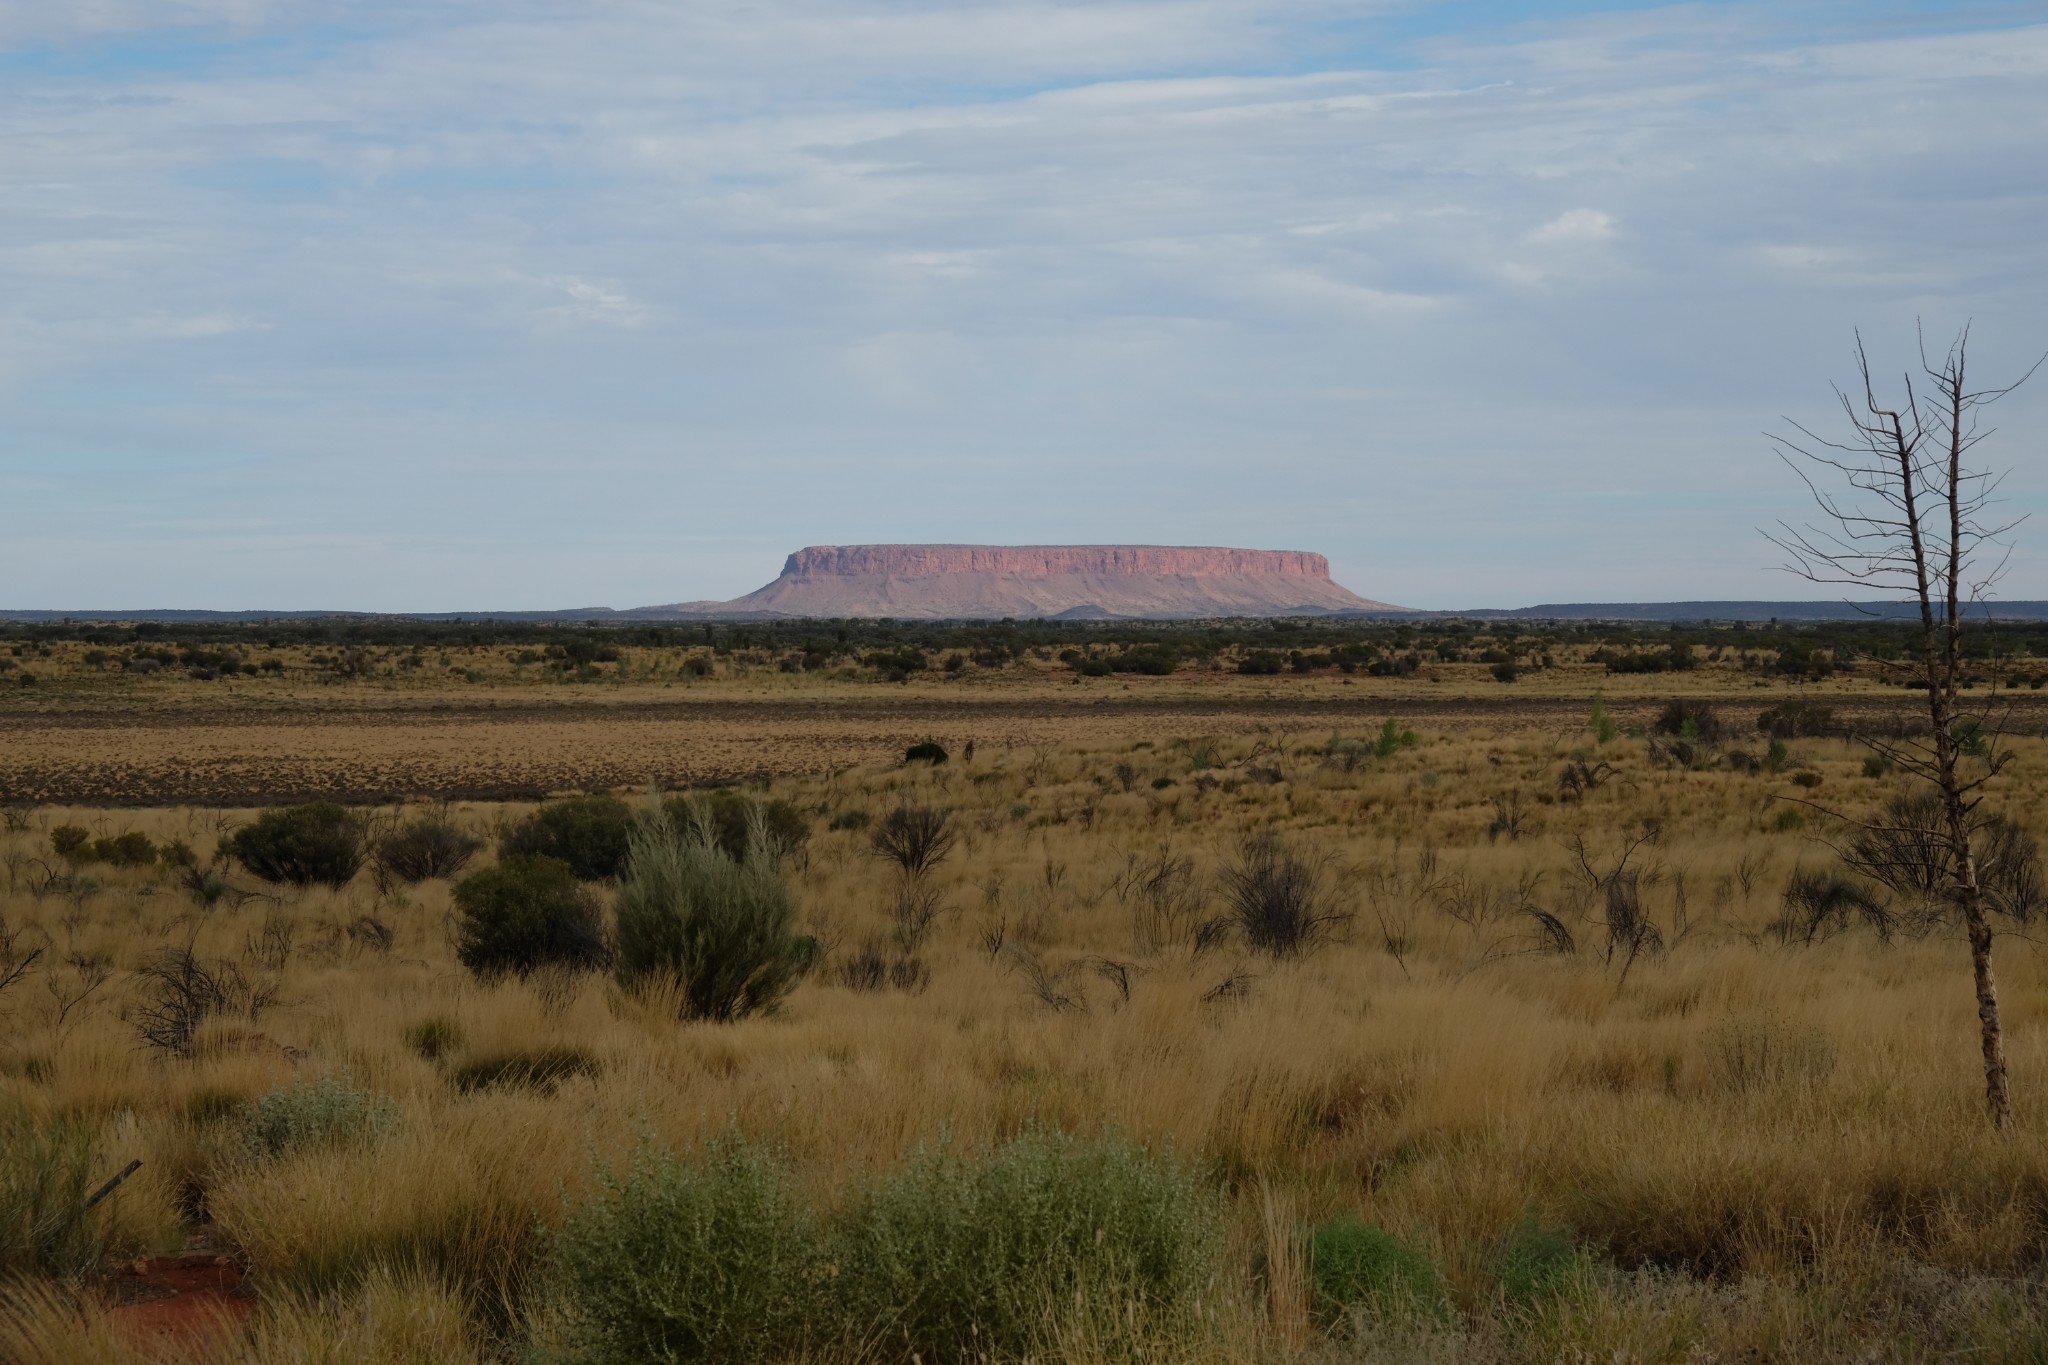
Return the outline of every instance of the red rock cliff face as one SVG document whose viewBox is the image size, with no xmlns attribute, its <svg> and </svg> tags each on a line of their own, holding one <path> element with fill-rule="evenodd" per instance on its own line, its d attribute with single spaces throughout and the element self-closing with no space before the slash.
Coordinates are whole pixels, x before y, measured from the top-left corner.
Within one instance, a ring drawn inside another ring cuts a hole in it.
<svg viewBox="0 0 2048 1365">
<path fill-rule="evenodd" d="M 1274 576 L 1329 582 L 1330 576 L 1327 558 L 1311 552 L 1126 545 L 1080 546 L 868 545 L 807 547 L 788 556 L 783 577 L 882 575 L 904 579 L 971 574 L 996 574 L 1021 576 L 1086 575 L 1170 575 L 1188 577 Z"/>
<path fill-rule="evenodd" d="M 750 595 L 721 604 L 695 604 L 698 612 L 812 618 L 893 617 L 908 619 L 1024 619 L 1063 615 L 1167 619 L 1397 610 L 1355 595 L 1331 580 L 1326 559 L 1317 553 L 1208 547 L 1084 546 L 867 545 L 810 547 L 789 556 L 782 576 Z"/>
</svg>

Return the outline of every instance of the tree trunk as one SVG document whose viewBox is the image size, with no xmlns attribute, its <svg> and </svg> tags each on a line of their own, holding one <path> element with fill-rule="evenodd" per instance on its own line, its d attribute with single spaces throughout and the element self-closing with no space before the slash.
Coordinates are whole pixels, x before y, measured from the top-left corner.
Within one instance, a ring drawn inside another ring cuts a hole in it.
<svg viewBox="0 0 2048 1365">
<path fill-rule="evenodd" d="M 1953 731 L 1955 712 L 1952 694 L 1944 687 L 1929 689 L 1936 753 L 1936 775 L 1946 810 L 1954 884 L 1951 892 L 1961 913 L 1970 949 L 1985 1079 L 1987 1109 L 1996 1130 L 2003 1134 L 2010 1131 L 2011 1113 L 2001 1019 L 1991 954 L 1993 934 L 1984 903 L 1970 838 L 1970 819 L 1956 771 L 1958 753 Z M 1948 676 L 1953 678 L 1956 660 L 1944 659 Z"/>
<path fill-rule="evenodd" d="M 1949 808 L 1951 852 L 1955 867 L 1955 894 L 1967 934 L 1971 955 L 1985 1079 L 1987 1108 L 1995 1128 L 2002 1133 L 2010 1131 L 2011 1113 L 2001 1019 L 1991 954 L 1993 934 L 1983 900 L 1969 838 L 1969 820 L 1952 780 L 1944 782 L 1944 796 Z"/>
</svg>

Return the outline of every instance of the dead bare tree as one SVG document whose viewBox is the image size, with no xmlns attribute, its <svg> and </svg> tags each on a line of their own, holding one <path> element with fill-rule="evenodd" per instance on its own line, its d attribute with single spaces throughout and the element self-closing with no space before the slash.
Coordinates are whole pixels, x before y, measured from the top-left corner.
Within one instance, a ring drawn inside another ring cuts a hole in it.
<svg viewBox="0 0 2048 1365">
<path fill-rule="evenodd" d="M 1982 718 L 1962 712 L 1965 610 L 1986 601 L 2010 553 L 2003 539 L 2022 519 L 2000 517 L 1997 490 L 2003 475 L 1972 464 L 1972 450 L 1993 432 L 1980 424 L 1980 411 L 2026 381 L 2041 364 L 2002 388 L 1973 388 L 1967 373 L 1967 326 L 1941 355 L 1931 358 L 1921 337 L 1918 376 L 1907 372 L 1898 395 L 1880 400 L 1860 332 L 1855 355 L 1860 394 L 1834 389 L 1849 429 L 1838 441 L 1791 422 L 1792 435 L 1771 435 L 1785 461 L 1804 482 L 1820 513 L 1818 521 L 1764 532 L 1787 556 L 1786 568 L 1809 581 L 1905 592 L 1917 603 L 1921 650 L 1912 672 L 1925 687 L 1931 730 L 1927 738 L 1880 744 L 1899 767 L 1931 784 L 1943 803 L 1947 892 L 1962 919 L 1971 953 L 1988 1111 L 1999 1132 L 2011 1127 L 2011 1107 L 1992 952 L 1992 931 L 1971 839 L 1985 784 L 2001 767 L 1995 736 L 1987 746 Z M 1964 771 L 1965 750 L 1977 750 L 1980 761 Z"/>
</svg>

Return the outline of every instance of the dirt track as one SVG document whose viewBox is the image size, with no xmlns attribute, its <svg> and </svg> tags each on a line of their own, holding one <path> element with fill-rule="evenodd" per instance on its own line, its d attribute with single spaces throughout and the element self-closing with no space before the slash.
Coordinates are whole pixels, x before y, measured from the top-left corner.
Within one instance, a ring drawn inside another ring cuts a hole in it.
<svg viewBox="0 0 2048 1365">
<path fill-rule="evenodd" d="M 309 705 L 62 708 L 0 715 L 0 800 L 95 805 L 247 805 L 328 797 L 356 801 L 411 796 L 506 800 L 564 791 L 660 784 L 666 788 L 810 772 L 890 759 L 909 743 L 931 736 L 955 748 L 972 739 L 983 755 L 1047 744 L 1099 745 L 1283 731 L 1299 743 L 1374 730 L 1385 716 L 1399 716 L 1405 725 L 1566 735 L 1585 727 L 1586 698 L 1554 695 L 1461 696 L 1411 689 L 1403 695 L 1165 695 L 1069 696 L 1049 690 L 1020 694 L 882 697 L 866 694 L 780 699 L 693 699 L 635 696 L 557 702 L 521 697 L 476 701 L 426 697 L 367 697 Z M 1841 714 L 1867 720 L 1912 715 L 1911 693 L 1827 698 Z M 1713 702 L 1739 731 L 1753 726 L 1755 713 L 1782 696 L 1760 692 Z M 1609 706 L 1622 724 L 1646 722 L 1660 704 L 1655 698 L 1611 698 Z M 2048 705 L 2029 693 L 2018 698 L 2023 725 L 2048 717 Z"/>
</svg>

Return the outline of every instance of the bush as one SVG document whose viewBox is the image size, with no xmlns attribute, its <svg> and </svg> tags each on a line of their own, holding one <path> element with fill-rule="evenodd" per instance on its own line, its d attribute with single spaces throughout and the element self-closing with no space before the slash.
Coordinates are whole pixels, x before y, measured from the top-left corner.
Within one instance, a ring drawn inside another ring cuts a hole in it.
<svg viewBox="0 0 2048 1365">
<path fill-rule="evenodd" d="M 373 866 L 381 882 L 410 885 L 433 879 L 453 878 L 483 846 L 481 840 L 459 828 L 444 811 L 418 818 L 379 838 L 372 856 Z"/>
<path fill-rule="evenodd" d="M 1494 664 L 1490 671 L 1495 680 L 1504 683 L 1513 683 L 1517 681 L 1519 676 L 1517 665 L 1511 661 L 1503 661 Z"/>
<path fill-rule="evenodd" d="M 1072 661 L 1071 668 L 1080 677 L 1111 677 L 1115 670 L 1110 660 L 1103 658 L 1081 656 Z"/>
<path fill-rule="evenodd" d="M 652 985 L 675 988 L 678 1009 L 684 1017 L 728 1021 L 775 1006 L 813 965 L 819 952 L 815 940 L 793 932 L 796 906 L 781 860 L 758 833 L 744 858 L 728 856 L 704 826 L 679 831 L 666 819 L 645 821 L 634 828 L 630 863 L 617 898 L 617 969 L 620 982 L 632 989 Z"/>
<path fill-rule="evenodd" d="M 1567 1295 L 1585 1278 L 1593 1259 L 1578 1247 L 1569 1229 L 1545 1226 L 1530 1214 L 1504 1239 L 1496 1254 L 1495 1269 L 1502 1296 L 1512 1306 L 1528 1308 Z"/>
<path fill-rule="evenodd" d="M 95 840 L 91 847 L 92 858 L 119 867 L 143 867 L 153 865 L 158 859 L 158 850 L 148 836 L 138 831 L 129 831 L 117 836 Z"/>
<path fill-rule="evenodd" d="M 1700 701 L 1681 699 L 1670 702 L 1663 708 L 1653 726 L 1655 732 L 1709 745 L 1717 745 L 1723 737 L 1724 731 L 1721 721 L 1711 705 Z"/>
<path fill-rule="evenodd" d="M 1054 1308 L 1125 1320 L 1129 1312 L 1155 1320 L 1169 1319 L 1191 1308 L 1215 1276 L 1221 1240 L 1220 1202 L 1186 1168 L 1118 1141 L 1091 1141 L 1050 1134 L 1026 1134 L 978 1162 L 947 1152 L 926 1153 L 853 1206 L 837 1240 L 837 1316 L 859 1340 L 897 1343 L 899 1359 L 967 1360 L 1019 1358 L 1053 1346 L 1046 1336 Z"/>
<path fill-rule="evenodd" d="M 1399 1318 L 1421 1314 L 1440 1319 L 1448 1315 L 1449 1301 L 1443 1280 L 1429 1257 L 1384 1229 L 1347 1217 L 1315 1227 L 1309 1239 L 1308 1255 L 1313 1311 L 1325 1323 L 1340 1321 L 1348 1312 L 1360 1308 L 1375 1316 Z"/>
<path fill-rule="evenodd" d="M 1760 713 L 1757 722 L 1759 732 L 1776 739 L 1834 736 L 1843 732 L 1832 707 L 1811 701 L 1794 700 L 1781 703 Z"/>
<path fill-rule="evenodd" d="M 1283 659 L 1277 652 L 1268 650 L 1254 650 L 1239 660 L 1236 671 L 1241 674 L 1258 676 L 1275 675 L 1282 671 Z"/>
<path fill-rule="evenodd" d="M 330 1076 L 311 1082 L 299 1082 L 267 1092 L 250 1103 L 245 1112 L 244 1146 L 253 1155 L 275 1157 L 312 1147 L 387 1136 L 396 1126 L 399 1114 L 394 1099 L 379 1092 L 352 1087 Z"/>
<path fill-rule="evenodd" d="M 1152 645 L 1129 649 L 1110 661 L 1113 671 L 1121 673 L 1134 673 L 1146 676 L 1169 676 L 1177 670 L 1179 659 L 1177 652 L 1168 645 Z"/>
<path fill-rule="evenodd" d="M 559 1314 L 559 1359 L 577 1365 L 632 1365 L 656 1361 L 731 1362 L 735 1365 L 797 1357 L 819 1315 L 815 1307 L 821 1257 L 815 1225 L 795 1199 L 785 1165 L 756 1148 L 734 1142 L 721 1145 L 690 1164 L 666 1158 L 639 1158 L 623 1179 L 606 1178 L 597 1199 L 571 1214 L 552 1238 L 547 1272 Z"/>
<path fill-rule="evenodd" d="M 1946 810 L 1939 792 L 1929 789 L 1903 793 L 1890 800 L 1849 843 L 1842 857 L 1848 867 L 1892 891 L 1912 897 L 1931 910 L 1941 903 L 1956 874 L 1949 845 Z M 1973 817 L 1971 840 L 1981 891 L 1989 909 L 2025 923 L 2044 901 L 2037 844 L 2029 833 L 2003 816 Z"/>
<path fill-rule="evenodd" d="M 548 802 L 504 834 L 499 841 L 500 856 L 537 855 L 560 859 L 583 881 L 596 881 L 618 877 L 627 859 L 633 816 L 626 802 L 612 794 L 599 794 Z"/>
<path fill-rule="evenodd" d="M 1303 858 L 1291 852 L 1271 833 L 1250 836 L 1240 845 L 1236 861 L 1220 870 L 1218 880 L 1236 923 L 1249 947 L 1277 958 L 1300 956 L 1335 935 L 1349 917 L 1335 906 L 1330 889 L 1326 858 Z"/>
<path fill-rule="evenodd" d="M 89 1273 L 101 1258 L 102 1240 L 85 1202 L 94 1184 L 96 1147 L 92 1134 L 77 1118 L 61 1118 L 40 1124 L 23 1108 L 12 1104 L 0 1109 L 0 1283 L 21 1276 L 73 1277 Z"/>
<path fill-rule="evenodd" d="M 935 765 L 942 764 L 948 761 L 949 756 L 945 748 L 935 741 L 927 740 L 910 745 L 905 752 L 905 763 L 924 762 Z"/>
<path fill-rule="evenodd" d="M 363 864 L 366 853 L 366 829 L 361 817 L 337 804 L 323 802 L 267 811 L 223 841 L 222 849 L 258 877 L 270 882 L 306 886 L 321 884 L 338 889 L 350 881 Z"/>
<path fill-rule="evenodd" d="M 165 948 L 137 970 L 140 998 L 130 1018 L 143 1042 L 177 1056 L 190 1056 L 204 1022 L 223 1015 L 238 1014 L 252 1021 L 274 1000 L 274 988 L 252 986 L 236 964 L 226 960 L 203 960 L 185 948 Z"/>
<path fill-rule="evenodd" d="M 1883 900 L 1871 888 L 1839 873 L 1801 870 L 1791 876 L 1783 894 L 1783 915 L 1776 925 L 1780 938 L 1789 941 L 1795 938 L 1809 945 L 1847 927 L 1852 920 L 1860 920 L 1876 931 L 1880 938 L 1889 940 L 1893 920 Z"/>
<path fill-rule="evenodd" d="M 1401 748 L 1414 748 L 1420 741 L 1415 732 L 1402 729 L 1392 717 L 1385 720 L 1373 745 L 1374 756 L 1381 759 L 1392 758 Z"/>
<path fill-rule="evenodd" d="M 789 859 L 799 856 L 810 835 L 810 822 L 794 804 L 781 798 L 756 799 L 728 788 L 710 792 L 675 796 L 663 802 L 663 810 L 679 831 L 687 831 L 700 819 L 706 822 L 719 848 L 733 859 L 745 858 L 757 822 L 765 846 L 778 858 Z"/>
<path fill-rule="evenodd" d="M 485 978 L 511 973 L 522 977 L 550 964 L 580 969 L 602 967 L 608 960 L 599 905 L 565 862 L 548 856 L 516 855 L 456 883 L 452 895 L 458 918 L 457 954 L 464 967 Z"/>
<path fill-rule="evenodd" d="M 84 827 L 66 824 L 51 829 L 49 837 L 53 851 L 61 858 L 76 862 L 87 861 L 90 857 L 91 832 Z"/>
<path fill-rule="evenodd" d="M 870 842 L 876 854 L 895 862 L 908 877 L 921 877 L 948 855 L 956 837 L 947 811 L 933 808 L 913 806 L 899 806 L 888 815 L 872 834 Z"/>
</svg>

